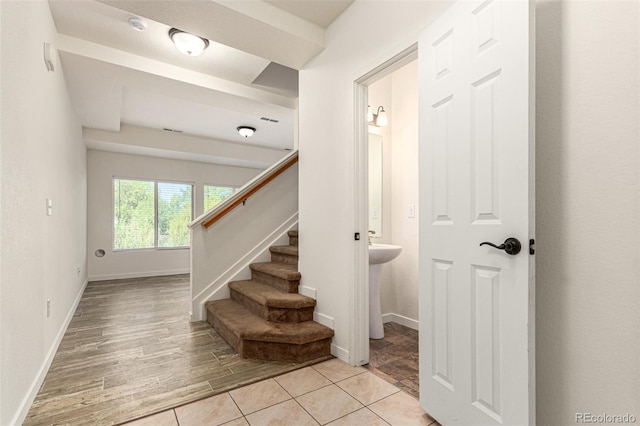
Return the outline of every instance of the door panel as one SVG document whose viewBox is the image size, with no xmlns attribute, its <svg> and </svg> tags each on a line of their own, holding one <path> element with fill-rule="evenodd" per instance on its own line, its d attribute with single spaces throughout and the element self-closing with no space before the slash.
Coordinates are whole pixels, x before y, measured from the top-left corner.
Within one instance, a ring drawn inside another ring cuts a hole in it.
<svg viewBox="0 0 640 426">
<path fill-rule="evenodd" d="M 422 34 L 420 40 L 420 204 L 426 207 L 420 218 L 420 393 L 422 407 L 443 424 L 493 425 L 500 424 L 535 424 L 534 385 L 533 259 L 526 247 L 528 240 L 533 237 L 533 116 L 532 4 L 524 1 L 458 1 Z M 520 253 L 513 255 L 479 243 L 487 241 L 500 245 L 508 236 L 518 238 L 523 246 Z"/>
</svg>

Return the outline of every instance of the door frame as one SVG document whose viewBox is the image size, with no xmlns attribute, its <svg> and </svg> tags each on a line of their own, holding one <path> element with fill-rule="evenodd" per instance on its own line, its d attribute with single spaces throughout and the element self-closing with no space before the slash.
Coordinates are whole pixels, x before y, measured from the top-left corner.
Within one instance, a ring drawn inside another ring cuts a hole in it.
<svg viewBox="0 0 640 426">
<path fill-rule="evenodd" d="M 354 222 L 354 228 L 360 235 L 360 242 L 355 244 L 354 255 L 354 283 L 351 297 L 350 330 L 349 364 L 357 366 L 367 364 L 369 360 L 369 274 L 368 251 L 368 210 L 369 206 L 368 193 L 368 124 L 367 120 L 368 96 L 368 86 L 410 63 L 418 59 L 418 45 L 417 40 L 413 44 L 392 57 L 354 81 Z"/>
</svg>

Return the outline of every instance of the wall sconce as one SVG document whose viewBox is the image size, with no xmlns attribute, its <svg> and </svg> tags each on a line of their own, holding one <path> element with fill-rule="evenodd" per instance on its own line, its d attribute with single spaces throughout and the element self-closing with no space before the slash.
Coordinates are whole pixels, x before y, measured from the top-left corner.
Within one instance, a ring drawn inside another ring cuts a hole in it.
<svg viewBox="0 0 640 426">
<path fill-rule="evenodd" d="M 180 52 L 188 56 L 198 56 L 210 45 L 208 40 L 198 36 L 179 30 L 175 28 L 171 28 L 168 33 L 170 38 Z"/>
<path fill-rule="evenodd" d="M 376 113 L 372 112 L 370 105 L 368 107 L 368 112 L 367 116 L 368 124 L 374 126 L 379 127 L 383 127 L 388 125 L 388 120 L 386 112 L 383 107 L 384 106 L 379 106 Z"/>
<path fill-rule="evenodd" d="M 54 59 L 54 54 L 52 54 L 52 49 L 54 49 L 51 45 L 50 43 L 45 42 L 43 52 L 44 56 L 44 60 L 47 70 L 47 71 L 52 72 L 55 70 Z"/>
<path fill-rule="evenodd" d="M 247 138 L 251 136 L 255 133 L 256 129 L 252 127 L 246 126 L 240 126 L 236 128 L 238 132 L 241 136 Z"/>
</svg>

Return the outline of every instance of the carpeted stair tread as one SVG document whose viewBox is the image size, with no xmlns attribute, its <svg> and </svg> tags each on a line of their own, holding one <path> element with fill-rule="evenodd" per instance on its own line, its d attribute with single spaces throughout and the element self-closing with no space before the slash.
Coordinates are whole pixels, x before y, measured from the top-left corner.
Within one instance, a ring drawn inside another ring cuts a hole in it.
<svg viewBox="0 0 640 426">
<path fill-rule="evenodd" d="M 331 338 L 334 334 L 333 330 L 313 321 L 309 321 L 298 323 L 275 323 L 264 320 L 254 315 L 246 308 L 240 304 L 230 299 L 211 301 L 206 303 L 206 308 L 223 326 L 241 340 L 245 340 L 301 345 L 325 339 Z"/>
<path fill-rule="evenodd" d="M 270 248 L 270 252 L 292 256 L 298 256 L 298 246 L 287 245 L 285 246 L 271 246 Z"/>
<path fill-rule="evenodd" d="M 295 281 L 300 280 L 301 274 L 297 270 L 297 265 L 280 263 L 266 262 L 259 263 L 252 263 L 250 266 L 251 270 L 260 272 L 280 278 L 291 281 Z"/>
<path fill-rule="evenodd" d="M 296 230 L 290 230 L 292 231 L 288 231 L 288 236 L 291 237 L 298 237 L 298 231 Z"/>
<path fill-rule="evenodd" d="M 234 281 L 228 284 L 229 288 L 262 305 L 273 308 L 283 308 L 296 309 L 314 307 L 316 303 L 315 299 L 296 293 L 286 293 L 273 288 L 273 287 L 251 280 Z"/>
</svg>

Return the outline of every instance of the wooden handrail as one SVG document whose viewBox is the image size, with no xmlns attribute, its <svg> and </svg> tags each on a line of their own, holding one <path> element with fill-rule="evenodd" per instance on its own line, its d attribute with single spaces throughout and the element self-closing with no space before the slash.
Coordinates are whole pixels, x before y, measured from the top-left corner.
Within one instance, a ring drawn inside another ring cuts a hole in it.
<svg viewBox="0 0 640 426">
<path fill-rule="evenodd" d="M 244 202 L 252 195 L 288 169 L 293 165 L 298 162 L 298 152 L 296 151 L 288 160 L 282 163 L 270 171 L 264 174 L 248 184 L 238 192 L 230 197 L 221 205 L 219 211 L 213 211 L 211 215 L 205 219 L 202 223 L 204 227 L 208 228 L 227 214 L 236 207 Z"/>
</svg>

